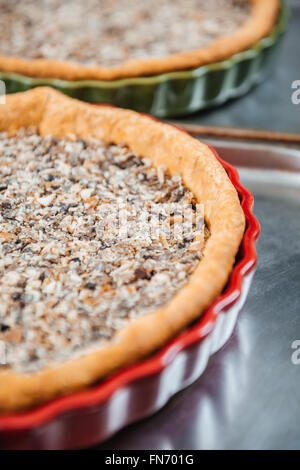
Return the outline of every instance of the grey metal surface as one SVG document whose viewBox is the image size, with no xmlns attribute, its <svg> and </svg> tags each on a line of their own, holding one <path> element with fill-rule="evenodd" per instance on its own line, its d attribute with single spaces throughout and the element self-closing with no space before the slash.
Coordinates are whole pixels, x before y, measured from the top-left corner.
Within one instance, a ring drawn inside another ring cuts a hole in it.
<svg viewBox="0 0 300 470">
<path fill-rule="evenodd" d="M 163 410 L 152 417 L 129 427 L 100 447 L 107 449 L 300 449 L 300 409 L 299 402 L 300 378 L 300 365 L 294 365 L 291 360 L 293 340 L 300 340 L 300 171 L 299 166 L 300 152 L 294 151 L 294 168 L 291 154 L 286 158 L 287 150 L 269 147 L 263 154 L 262 146 L 245 148 L 245 144 L 232 144 L 236 152 L 228 152 L 228 144 L 214 142 L 221 156 L 235 161 L 239 153 L 241 165 L 240 172 L 242 181 L 255 195 L 255 212 L 261 224 L 262 231 L 258 246 L 259 262 L 251 291 L 232 338 L 226 346 L 212 358 L 204 375 L 193 385 L 173 398 Z M 281 163 L 286 161 L 289 171 L 278 170 L 278 156 Z"/>
<path fill-rule="evenodd" d="M 287 3 L 291 8 L 291 16 L 289 28 L 281 47 L 275 70 L 268 79 L 254 89 L 250 91 L 247 95 L 229 102 L 223 106 L 208 111 L 204 111 L 186 118 L 186 122 L 204 125 L 215 126 L 252 128 L 295 133 L 300 132 L 300 105 L 292 104 L 291 98 L 292 92 L 291 85 L 293 81 L 300 80 L 300 66 L 299 53 L 300 31 L 300 0 L 288 0 Z"/>
</svg>

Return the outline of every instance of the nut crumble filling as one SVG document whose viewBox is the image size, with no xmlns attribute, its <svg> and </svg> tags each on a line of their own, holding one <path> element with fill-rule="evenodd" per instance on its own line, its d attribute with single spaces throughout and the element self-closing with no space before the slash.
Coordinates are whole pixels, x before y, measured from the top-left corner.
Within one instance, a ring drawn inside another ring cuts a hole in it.
<svg viewBox="0 0 300 470">
<path fill-rule="evenodd" d="M 149 0 L 145 1 L 129 0 L 71 0 L 29 0 L 25 1 L 13 0 L 0 0 L 0 28 L 1 34 L 0 55 L 17 56 L 29 59 L 39 59 L 66 60 L 88 65 L 116 66 L 130 59 L 156 58 L 204 47 L 216 39 L 232 33 L 245 23 L 248 18 L 250 7 L 248 2 L 236 0 Z"/>
<path fill-rule="evenodd" d="M 5 346 L 5 360 L 1 366 L 23 371 L 37 370 L 45 364 L 80 354 L 113 338 L 117 331 L 134 319 L 156 309 L 172 298 L 186 282 L 201 258 L 209 232 L 204 223 L 187 225 L 187 214 L 196 219 L 195 199 L 182 182 L 180 176 L 170 176 L 163 165 L 155 169 L 149 160 L 136 155 L 123 145 L 107 144 L 96 139 L 82 140 L 68 140 L 39 136 L 35 129 L 20 130 L 14 138 L 4 133 L 0 135 L 0 344 Z M 179 219 L 183 223 L 185 237 L 162 231 L 156 236 L 146 236 L 153 208 L 160 208 L 159 221 L 171 220 L 172 228 Z M 126 237 L 116 222 L 116 207 L 126 211 L 128 220 Z M 171 207 L 171 213 L 164 213 L 165 207 Z"/>
</svg>

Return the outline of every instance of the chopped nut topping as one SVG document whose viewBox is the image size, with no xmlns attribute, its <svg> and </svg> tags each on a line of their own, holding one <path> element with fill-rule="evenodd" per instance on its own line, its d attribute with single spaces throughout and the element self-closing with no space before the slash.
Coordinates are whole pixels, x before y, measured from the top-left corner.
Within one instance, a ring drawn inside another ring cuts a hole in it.
<svg viewBox="0 0 300 470">
<path fill-rule="evenodd" d="M 114 66 L 130 59 L 142 59 L 151 57 L 164 57 L 172 54 L 204 47 L 217 38 L 232 33 L 246 21 L 249 13 L 249 3 L 244 1 L 228 0 L 150 0 L 145 1 L 129 0 L 90 0 L 27 0 L 26 2 L 17 0 L 0 0 L 0 27 L 1 33 L 0 54 L 10 56 L 14 55 L 32 59 L 68 60 L 88 65 Z"/>
<path fill-rule="evenodd" d="M 188 225 L 188 217 L 194 220 L 196 214 L 192 195 L 182 183 L 180 176 L 170 176 L 165 167 L 153 168 L 150 161 L 136 155 L 123 145 L 106 144 L 98 140 L 67 140 L 39 136 L 34 129 L 20 130 L 17 136 L 11 137 L 4 133 L 0 134 L 0 182 L 2 189 L 0 195 L 0 340 L 5 342 L 7 366 L 20 370 L 35 370 L 50 362 L 64 359 L 96 347 L 101 347 L 101 343 L 112 338 L 116 332 L 130 321 L 155 309 L 169 300 L 186 283 L 202 256 L 204 245 L 209 233 L 202 220 L 200 228 Z M 165 203 L 171 203 L 171 229 L 180 221 L 187 234 L 177 238 L 176 233 L 148 233 L 149 223 L 154 212 L 160 209 L 157 219 L 166 230 L 168 215 Z M 127 213 L 126 232 L 117 222 Z M 121 208 L 118 219 L 115 207 Z"/>
</svg>

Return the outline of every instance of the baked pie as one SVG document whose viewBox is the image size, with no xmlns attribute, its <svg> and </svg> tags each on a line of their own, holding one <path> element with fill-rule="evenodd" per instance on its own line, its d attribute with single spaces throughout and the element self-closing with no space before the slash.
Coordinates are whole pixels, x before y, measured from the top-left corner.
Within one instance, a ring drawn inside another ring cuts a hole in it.
<svg viewBox="0 0 300 470">
<path fill-rule="evenodd" d="M 154 352 L 199 317 L 224 288 L 233 266 L 245 228 L 245 219 L 237 194 L 225 171 L 208 146 L 175 128 L 134 112 L 105 106 L 97 107 L 71 99 L 50 88 L 45 87 L 8 96 L 6 105 L 0 106 L 0 247 L 0 408 L 2 412 L 23 409 L 57 396 L 87 387 L 109 374 Z"/>
<path fill-rule="evenodd" d="M 1 0 L 0 5 L 0 71 L 13 72 L 33 77 L 58 78 L 68 80 L 112 80 L 128 77 L 154 75 L 166 72 L 191 69 L 203 65 L 220 61 L 251 47 L 270 33 L 277 20 L 281 0 L 170 0 L 149 0 L 141 2 L 134 0 L 71 0 L 62 2 L 58 0 L 29 0 L 25 2 L 14 0 Z"/>
</svg>

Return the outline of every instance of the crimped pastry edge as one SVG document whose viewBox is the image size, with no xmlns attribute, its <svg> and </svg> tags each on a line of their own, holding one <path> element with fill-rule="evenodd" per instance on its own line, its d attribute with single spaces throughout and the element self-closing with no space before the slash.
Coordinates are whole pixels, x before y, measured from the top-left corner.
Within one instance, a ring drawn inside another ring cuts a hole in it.
<svg viewBox="0 0 300 470">
<path fill-rule="evenodd" d="M 110 81 L 124 78 L 150 76 L 175 71 L 192 69 L 208 64 L 224 60 L 235 54 L 248 49 L 270 33 L 276 22 L 280 6 L 280 0 L 241 0 L 251 2 L 251 13 L 246 23 L 231 35 L 220 37 L 204 48 L 184 52 L 160 58 L 134 59 L 127 61 L 118 66 L 109 67 L 103 66 L 87 66 L 66 61 L 42 59 L 25 59 L 20 57 L 0 55 L 0 71 L 5 72 L 10 72 L 38 78 L 54 78 L 73 81 L 84 80 L 97 80 Z"/>
<path fill-rule="evenodd" d="M 66 97 L 53 89 L 44 87 L 13 95 L 7 96 L 7 104 L 0 107 L 0 131 L 6 131 L 13 136 L 19 128 L 33 125 L 37 127 L 41 135 L 52 135 L 58 137 L 67 137 L 71 134 L 81 138 L 93 137 L 109 141 L 125 143 L 136 153 L 144 157 L 150 158 L 155 166 L 165 164 L 172 174 L 180 173 L 185 184 L 204 205 L 206 221 L 210 227 L 211 235 L 207 242 L 203 257 L 186 285 L 166 304 L 153 312 L 133 321 L 118 332 L 113 340 L 107 342 L 94 351 L 73 359 L 50 364 L 36 372 L 28 373 L 18 373 L 10 369 L 0 370 L 0 411 L 5 412 L 24 409 L 58 396 L 84 388 L 119 369 L 140 360 L 155 351 L 186 327 L 202 313 L 221 292 L 229 277 L 245 228 L 245 218 L 236 191 L 222 166 L 216 159 L 209 147 L 175 128 L 134 112 L 110 107 L 96 107 Z"/>
</svg>

